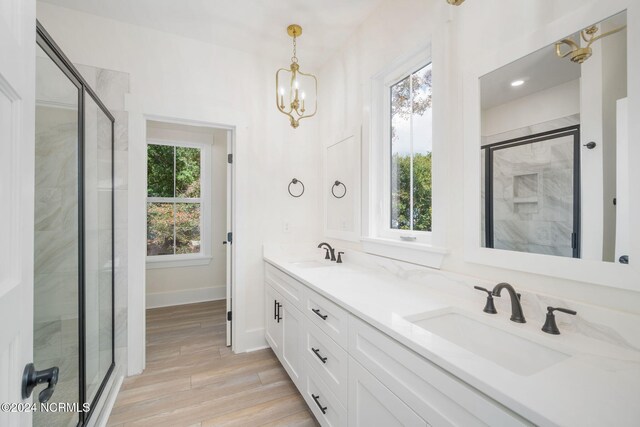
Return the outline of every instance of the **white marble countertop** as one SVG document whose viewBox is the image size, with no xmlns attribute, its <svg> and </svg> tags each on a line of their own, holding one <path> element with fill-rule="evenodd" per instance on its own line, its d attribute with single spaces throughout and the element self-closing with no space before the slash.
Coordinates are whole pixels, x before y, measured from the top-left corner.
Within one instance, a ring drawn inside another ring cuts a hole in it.
<svg viewBox="0 0 640 427">
<path fill-rule="evenodd" d="M 524 324 L 511 323 L 508 305 L 499 306 L 498 314 L 487 314 L 482 311 L 486 295 L 472 289 L 472 285 L 482 281 L 463 282 L 461 286 L 452 285 L 452 281 L 460 285 L 461 277 L 436 270 L 422 271 L 418 281 L 415 274 L 402 277 L 386 271 L 348 262 L 317 268 L 301 267 L 286 256 L 265 254 L 266 261 L 289 274 L 350 312 L 444 369 L 537 425 L 580 426 L 640 426 L 640 351 L 625 341 L 619 342 L 584 332 L 585 328 L 563 329 L 558 313 L 561 335 L 546 334 L 541 331 L 540 314 L 532 321 L 523 300 L 523 306 L 528 322 Z M 563 353 L 569 356 L 547 368 L 528 375 L 519 375 L 492 361 L 475 354 L 409 322 L 405 317 L 446 311 L 453 310 L 486 324 Z M 509 299 L 505 292 L 496 301 Z"/>
</svg>

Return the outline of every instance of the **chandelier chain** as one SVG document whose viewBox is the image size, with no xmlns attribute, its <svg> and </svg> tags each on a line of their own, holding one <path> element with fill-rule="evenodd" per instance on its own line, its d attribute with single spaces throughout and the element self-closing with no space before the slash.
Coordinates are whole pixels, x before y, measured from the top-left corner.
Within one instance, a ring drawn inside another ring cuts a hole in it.
<svg viewBox="0 0 640 427">
<path fill-rule="evenodd" d="M 297 49 L 297 44 L 296 37 L 294 34 L 293 39 L 293 57 L 291 58 L 292 62 L 296 63 L 298 62 L 297 53 L 296 55 Z"/>
</svg>

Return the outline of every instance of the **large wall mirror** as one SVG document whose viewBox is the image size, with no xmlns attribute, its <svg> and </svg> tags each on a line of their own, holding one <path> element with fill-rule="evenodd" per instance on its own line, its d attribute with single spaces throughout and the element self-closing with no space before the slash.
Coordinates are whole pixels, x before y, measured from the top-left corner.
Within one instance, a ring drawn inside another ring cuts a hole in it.
<svg viewBox="0 0 640 427">
<path fill-rule="evenodd" d="M 354 130 L 335 138 L 325 146 L 324 159 L 324 174 L 323 185 L 325 216 L 325 223 L 324 230 L 326 236 L 346 240 L 358 241 L 360 237 L 360 159 L 361 151 L 360 130 Z"/>
<path fill-rule="evenodd" d="M 481 133 L 479 152 L 481 157 L 480 240 L 482 247 L 537 254 L 628 264 L 630 251 L 629 178 L 627 83 L 627 11 L 605 19 L 480 77 Z"/>
</svg>

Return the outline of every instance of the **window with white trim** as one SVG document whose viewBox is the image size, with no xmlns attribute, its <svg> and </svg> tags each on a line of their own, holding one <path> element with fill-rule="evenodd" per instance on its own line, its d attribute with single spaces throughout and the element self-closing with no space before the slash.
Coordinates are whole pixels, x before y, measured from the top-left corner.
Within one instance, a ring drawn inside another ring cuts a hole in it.
<svg viewBox="0 0 640 427">
<path fill-rule="evenodd" d="M 176 260 L 202 257 L 208 253 L 208 232 L 204 230 L 208 213 L 207 193 L 208 189 L 208 172 L 205 160 L 209 154 L 209 147 L 205 144 L 157 141 L 149 141 L 147 148 L 147 255 L 150 260 Z"/>
<path fill-rule="evenodd" d="M 375 162 L 374 171 L 375 177 L 372 198 L 377 208 L 372 212 L 376 231 L 369 237 L 390 239 L 427 244 L 432 244 L 433 217 L 432 200 L 432 64 L 426 55 L 421 54 L 407 59 L 400 65 L 377 76 L 374 81 L 374 115 L 373 134 Z"/>
<path fill-rule="evenodd" d="M 432 228 L 432 176 L 431 172 L 432 150 L 432 67 L 430 63 L 405 76 L 400 80 L 390 85 L 388 118 L 390 129 L 389 137 L 390 163 L 390 209 L 389 228 L 395 230 L 406 230 L 422 232 L 430 232 Z"/>
</svg>

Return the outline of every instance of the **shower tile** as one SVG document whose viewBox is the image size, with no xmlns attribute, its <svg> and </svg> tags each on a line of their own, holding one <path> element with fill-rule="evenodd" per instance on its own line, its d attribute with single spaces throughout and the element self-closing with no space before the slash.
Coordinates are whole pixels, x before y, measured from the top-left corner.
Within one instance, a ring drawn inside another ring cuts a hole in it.
<svg viewBox="0 0 640 427">
<path fill-rule="evenodd" d="M 115 151 L 114 155 L 115 157 L 115 189 L 128 189 L 128 151 Z"/>
<path fill-rule="evenodd" d="M 115 142 L 115 151 L 128 151 L 128 126 L 129 114 L 125 111 L 115 110 L 110 112 L 114 115 L 115 121 L 115 130 L 114 134 Z"/>
<path fill-rule="evenodd" d="M 124 94 L 129 92 L 129 75 L 130 74 L 111 70 L 99 69 L 97 73 L 95 90 L 98 95 L 107 108 L 111 110 L 124 110 Z"/>
</svg>

